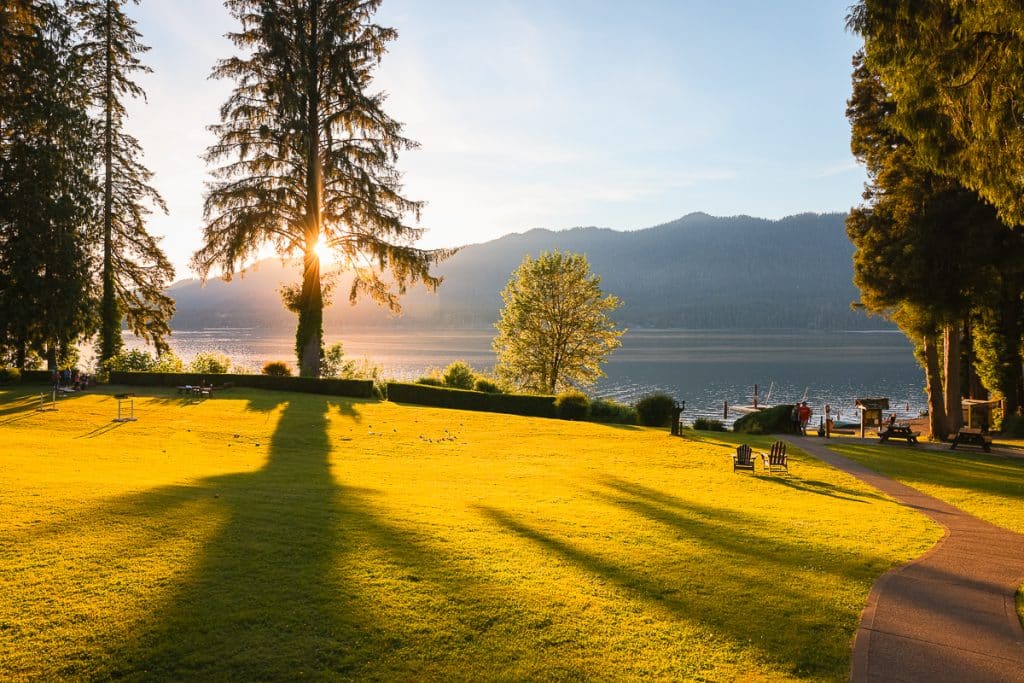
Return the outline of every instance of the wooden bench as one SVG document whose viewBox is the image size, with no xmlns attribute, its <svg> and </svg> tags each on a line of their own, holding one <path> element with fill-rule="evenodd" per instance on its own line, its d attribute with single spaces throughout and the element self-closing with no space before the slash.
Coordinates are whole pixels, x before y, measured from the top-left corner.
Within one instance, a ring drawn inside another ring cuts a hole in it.
<svg viewBox="0 0 1024 683">
<path fill-rule="evenodd" d="M 878 429 L 878 436 L 881 443 L 885 443 L 889 438 L 904 439 L 910 444 L 917 444 L 917 439 L 921 432 L 912 432 L 909 425 L 892 425 Z"/>
<path fill-rule="evenodd" d="M 961 428 L 951 443 L 950 449 L 955 450 L 958 445 L 980 446 L 984 452 L 991 452 L 992 436 L 980 429 L 974 428 Z"/>
<path fill-rule="evenodd" d="M 760 453 L 762 460 L 764 469 L 770 474 L 774 471 L 786 471 L 788 474 L 788 461 L 786 453 L 786 443 L 781 441 L 776 441 L 771 448 L 769 453 Z"/>
<path fill-rule="evenodd" d="M 733 466 L 734 472 L 739 469 L 746 469 L 754 472 L 754 455 L 750 446 L 745 444 L 737 447 L 737 451 L 733 458 Z"/>
</svg>

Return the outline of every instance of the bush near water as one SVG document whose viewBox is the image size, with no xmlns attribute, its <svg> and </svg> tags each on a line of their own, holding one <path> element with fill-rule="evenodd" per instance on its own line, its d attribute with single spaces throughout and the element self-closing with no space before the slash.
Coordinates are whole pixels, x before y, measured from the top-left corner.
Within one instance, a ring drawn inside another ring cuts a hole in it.
<svg viewBox="0 0 1024 683">
<path fill-rule="evenodd" d="M 747 414 L 737 420 L 732 427 L 735 433 L 758 434 L 769 434 L 773 433 L 794 434 L 796 431 L 791 420 L 793 405 L 780 405 Z"/>
<path fill-rule="evenodd" d="M 646 426 L 661 427 L 668 426 L 671 419 L 673 409 L 676 405 L 676 400 L 665 392 L 657 392 L 643 397 L 636 405 L 636 410 L 641 424 Z"/>
<path fill-rule="evenodd" d="M 594 399 L 590 405 L 590 419 L 597 422 L 619 424 L 636 425 L 639 420 L 637 411 L 634 407 L 608 399 Z"/>
</svg>

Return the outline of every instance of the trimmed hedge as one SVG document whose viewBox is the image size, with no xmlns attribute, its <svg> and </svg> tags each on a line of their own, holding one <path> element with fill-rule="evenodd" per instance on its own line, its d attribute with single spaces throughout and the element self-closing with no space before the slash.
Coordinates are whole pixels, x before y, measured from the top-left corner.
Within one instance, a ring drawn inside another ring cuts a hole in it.
<svg viewBox="0 0 1024 683">
<path fill-rule="evenodd" d="M 371 398 L 373 394 L 373 380 L 333 379 L 318 379 L 306 377 L 279 377 L 259 375 L 180 373 L 116 372 L 111 372 L 109 383 L 133 386 L 148 386 L 175 387 L 185 385 L 212 384 L 217 387 L 226 384 L 242 388 L 253 388 L 365 398 Z"/>
<path fill-rule="evenodd" d="M 21 370 L 21 381 L 27 383 L 50 383 L 52 375 L 52 372 L 48 370 Z"/>
<path fill-rule="evenodd" d="M 733 432 L 752 434 L 795 434 L 793 424 L 790 417 L 794 405 L 781 405 L 747 414 L 736 420 L 733 426 Z"/>
<path fill-rule="evenodd" d="M 546 417 L 553 418 L 558 416 L 554 396 L 542 396 L 518 394 L 497 394 L 411 383 L 389 382 L 386 387 L 389 401 L 436 407 L 511 414 L 535 417 Z"/>
</svg>

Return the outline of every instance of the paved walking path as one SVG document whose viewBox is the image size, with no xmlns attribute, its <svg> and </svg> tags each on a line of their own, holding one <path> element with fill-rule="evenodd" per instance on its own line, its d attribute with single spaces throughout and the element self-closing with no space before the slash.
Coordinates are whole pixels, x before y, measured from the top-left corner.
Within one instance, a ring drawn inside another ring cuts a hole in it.
<svg viewBox="0 0 1024 683">
<path fill-rule="evenodd" d="M 851 680 L 855 683 L 880 681 L 963 682 L 1003 682 L 1024 683 L 1024 631 L 1016 614 L 1015 593 L 1024 580 L 1024 535 L 1002 529 L 972 516 L 948 504 L 877 473 L 824 447 L 824 442 L 813 438 L 790 439 L 788 443 L 835 467 L 841 469 L 933 519 L 947 530 L 946 536 L 921 558 L 885 573 L 873 586 L 854 641 Z"/>
</svg>

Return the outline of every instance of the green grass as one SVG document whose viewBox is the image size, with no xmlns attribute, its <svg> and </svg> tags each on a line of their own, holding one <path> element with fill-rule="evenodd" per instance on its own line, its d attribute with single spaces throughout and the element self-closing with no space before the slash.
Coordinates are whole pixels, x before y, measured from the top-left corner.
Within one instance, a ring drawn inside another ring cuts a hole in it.
<svg viewBox="0 0 1024 683">
<path fill-rule="evenodd" d="M 867 445 L 842 445 L 834 449 L 839 453 L 890 477 L 947 502 L 977 517 L 1018 533 L 1024 533 L 1024 459 L 1003 457 L 976 451 L 914 448 L 895 448 L 891 446 Z"/>
<path fill-rule="evenodd" d="M 112 424 L 116 403 L 109 390 L 62 400 L 56 413 L 36 413 L 29 393 L 0 391 L 0 669 L 5 679 L 407 679 L 846 680 L 853 632 L 873 581 L 891 567 L 920 555 L 942 535 L 936 525 L 839 472 L 795 452 L 789 478 L 732 473 L 730 435 L 706 434 L 677 439 L 660 430 L 454 411 L 288 393 L 234 390 L 200 403 L 157 392 L 136 399 L 137 423 Z"/>
<path fill-rule="evenodd" d="M 839 453 L 890 477 L 955 506 L 983 520 L 1018 533 L 1024 533 L 1024 459 L 993 455 L 981 452 L 904 448 L 881 446 L 845 445 L 834 449 Z M 1017 607 L 1018 615 L 1024 625 L 1024 585 L 1018 592 Z"/>
</svg>

